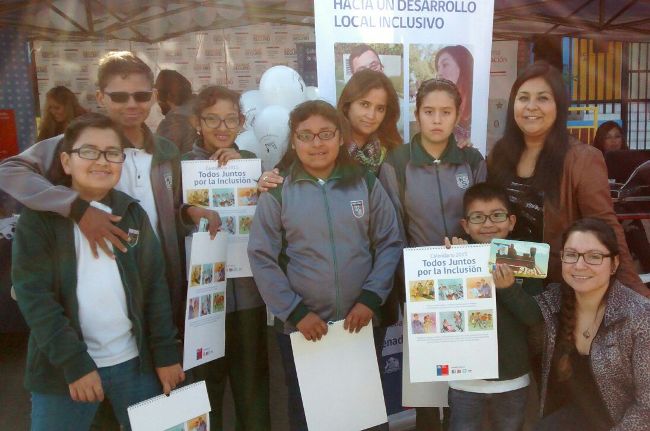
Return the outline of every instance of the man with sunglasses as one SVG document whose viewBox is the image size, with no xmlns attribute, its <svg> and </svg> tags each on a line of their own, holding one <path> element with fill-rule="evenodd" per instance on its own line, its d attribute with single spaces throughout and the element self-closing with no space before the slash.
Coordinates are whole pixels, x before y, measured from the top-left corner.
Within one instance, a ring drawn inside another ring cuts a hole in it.
<svg viewBox="0 0 650 431">
<path fill-rule="evenodd" d="M 201 217 L 208 217 L 210 233 L 215 236 L 221 221 L 217 214 L 202 208 L 181 206 L 181 196 L 179 155 L 176 145 L 167 139 L 154 135 L 144 123 L 156 99 L 156 91 L 153 85 L 153 73 L 147 64 L 129 51 L 108 53 L 99 60 L 97 100 L 108 116 L 118 125 L 133 147 L 125 149 L 126 156 L 120 181 L 116 188 L 137 199 L 147 213 L 164 250 L 166 276 L 170 291 L 175 321 L 180 328 L 184 320 L 184 287 L 177 229 L 177 220 L 197 224 Z M 27 207 L 37 210 L 54 212 L 75 220 L 89 241 L 93 255 L 98 256 L 98 246 L 110 257 L 114 256 L 113 250 L 127 251 L 128 234 L 115 225 L 120 218 L 90 206 L 74 191 L 66 187 L 52 185 L 53 175 L 58 169 L 58 157 L 62 135 L 38 143 L 19 155 L 0 162 L 0 183 L 2 189 Z"/>
</svg>

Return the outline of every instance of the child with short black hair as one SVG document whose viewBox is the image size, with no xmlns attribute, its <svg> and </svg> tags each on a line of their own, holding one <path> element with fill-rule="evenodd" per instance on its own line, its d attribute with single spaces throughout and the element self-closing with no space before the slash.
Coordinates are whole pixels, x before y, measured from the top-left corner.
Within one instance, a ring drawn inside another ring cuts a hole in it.
<svg viewBox="0 0 650 431">
<path fill-rule="evenodd" d="M 502 431 L 516 431 L 522 428 L 525 416 L 528 388 L 530 380 L 529 373 L 528 328 L 500 303 L 497 289 L 497 314 L 499 319 L 497 329 L 499 368 L 499 378 L 491 380 L 476 380 L 450 381 L 449 400 L 451 411 L 450 431 L 460 430 L 464 431 L 481 430 L 486 414 L 491 422 L 489 430 Z M 502 188 L 486 183 L 479 183 L 469 188 L 463 198 L 464 216 L 460 224 L 473 243 L 489 243 L 493 239 L 507 239 L 516 224 L 516 216 L 511 213 L 506 191 Z M 515 282 L 512 272 L 507 266 L 499 265 L 493 274 L 495 285 Z M 525 279 L 522 289 L 532 296 L 542 291 L 541 281 L 536 279 Z"/>
<path fill-rule="evenodd" d="M 107 117 L 99 114 L 88 114 L 74 120 L 66 130 L 61 146 L 60 162 L 68 184 L 87 204 L 119 217 L 118 227 L 128 233 L 127 250 L 112 259 L 104 254 L 95 259 L 86 237 L 74 221 L 55 213 L 25 208 L 17 225 L 13 246 L 12 277 L 19 306 L 31 330 L 28 351 L 25 384 L 32 394 L 32 430 L 60 429 L 85 431 L 90 427 L 100 402 L 107 396 L 123 429 L 130 429 L 127 411 L 128 406 L 157 395 L 162 389 L 166 394 L 185 379 L 179 363 L 177 332 L 173 322 L 161 248 L 144 209 L 131 197 L 112 188 L 119 182 L 125 156 L 123 149 L 129 143 L 120 128 Z"/>
</svg>

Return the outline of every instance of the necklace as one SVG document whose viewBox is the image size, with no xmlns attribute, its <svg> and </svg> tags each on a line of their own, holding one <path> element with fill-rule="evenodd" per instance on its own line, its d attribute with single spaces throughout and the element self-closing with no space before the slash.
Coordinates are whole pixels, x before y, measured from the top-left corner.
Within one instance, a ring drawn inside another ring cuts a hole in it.
<svg viewBox="0 0 650 431">
<path fill-rule="evenodd" d="M 604 303 L 601 303 L 598 308 L 595 314 L 594 319 L 591 325 L 585 329 L 582 333 L 582 335 L 585 339 L 589 339 L 592 335 L 590 329 L 594 327 L 599 317 L 601 310 L 604 310 Z"/>
</svg>

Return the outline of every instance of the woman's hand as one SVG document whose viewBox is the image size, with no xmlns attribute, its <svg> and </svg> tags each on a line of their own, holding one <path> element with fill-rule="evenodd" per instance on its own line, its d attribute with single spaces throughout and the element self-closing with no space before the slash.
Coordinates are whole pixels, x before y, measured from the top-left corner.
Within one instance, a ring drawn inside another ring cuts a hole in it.
<svg viewBox="0 0 650 431">
<path fill-rule="evenodd" d="M 450 242 L 449 237 L 445 237 L 444 242 L 444 246 L 448 249 L 450 249 L 452 245 L 465 245 L 469 243 L 465 240 L 461 238 L 457 237 L 452 237 Z"/>
<path fill-rule="evenodd" d="M 282 184 L 284 179 L 283 177 L 279 175 L 279 169 L 276 168 L 270 171 L 265 171 L 260 177 L 258 181 L 258 190 L 261 192 L 266 192 L 272 189 L 277 187 L 277 185 Z"/>
<path fill-rule="evenodd" d="M 298 322 L 297 328 L 307 340 L 312 341 L 317 341 L 321 339 L 325 334 L 326 336 L 328 330 L 327 323 L 321 319 L 318 315 L 310 311 L 305 317 Z"/>
<path fill-rule="evenodd" d="M 508 288 L 513 286 L 515 282 L 514 274 L 511 268 L 506 264 L 496 264 L 495 268 L 492 275 L 496 288 Z"/>
<path fill-rule="evenodd" d="M 179 363 L 173 365 L 164 367 L 157 367 L 156 371 L 159 380 L 163 388 L 164 394 L 167 395 L 179 384 L 185 380 L 185 375 Z"/>
<path fill-rule="evenodd" d="M 221 225 L 221 220 L 218 212 L 205 208 L 194 206 L 189 206 L 186 211 L 187 214 L 195 225 L 198 226 L 201 218 L 206 218 L 208 221 L 208 228 L 210 235 L 211 239 L 214 239 Z"/>
<path fill-rule="evenodd" d="M 100 376 L 96 370 L 94 370 L 69 385 L 69 389 L 70 395 L 73 401 L 82 402 L 101 402 L 104 398 L 104 394 Z"/>
<path fill-rule="evenodd" d="M 344 329 L 349 330 L 350 333 L 356 332 L 357 333 L 364 327 L 370 323 L 374 314 L 372 310 L 364 304 L 360 303 L 356 303 L 352 308 L 346 317 L 344 324 Z"/>
<path fill-rule="evenodd" d="M 98 247 L 102 249 L 111 259 L 115 259 L 114 254 L 109 247 L 108 242 L 112 243 L 114 247 L 123 252 L 127 251 L 126 247 L 122 241 L 128 241 L 128 235 L 121 229 L 115 225 L 121 218 L 89 205 L 79 221 L 79 227 L 81 231 L 88 240 L 93 256 L 98 259 Z"/>
<path fill-rule="evenodd" d="M 229 147 L 231 148 L 220 148 L 214 153 L 210 156 L 210 160 L 217 160 L 219 165 L 219 166 L 223 166 L 230 160 L 241 159 L 241 155 L 235 148 Z"/>
</svg>

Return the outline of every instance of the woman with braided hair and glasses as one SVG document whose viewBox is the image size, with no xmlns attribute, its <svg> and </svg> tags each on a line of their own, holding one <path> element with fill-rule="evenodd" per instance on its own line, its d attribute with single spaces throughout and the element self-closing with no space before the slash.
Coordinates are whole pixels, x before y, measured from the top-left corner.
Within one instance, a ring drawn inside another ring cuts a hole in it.
<svg viewBox="0 0 650 431">
<path fill-rule="evenodd" d="M 537 431 L 558 430 L 646 430 L 650 421 L 650 369 L 647 361 L 650 356 L 650 301 L 622 284 L 616 278 L 620 262 L 618 242 L 614 231 L 605 221 L 585 217 L 574 222 L 563 235 L 561 256 L 562 266 L 562 282 L 549 285 L 546 291 L 533 299 L 514 284 L 512 272 L 500 265 L 494 275 L 498 298 L 523 322 L 530 325 L 543 321 L 546 329 L 542 367 L 540 415 L 545 416 L 537 426 Z"/>
</svg>

